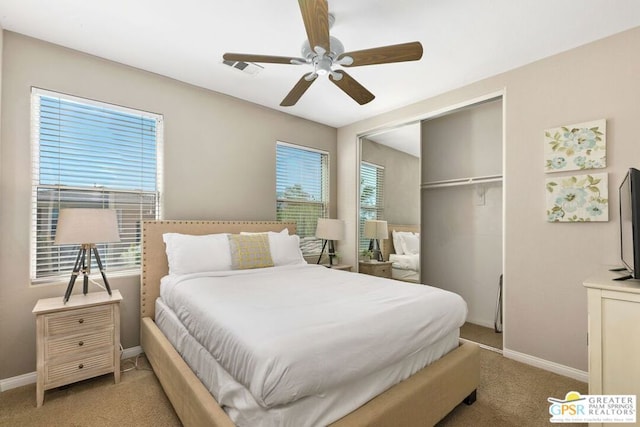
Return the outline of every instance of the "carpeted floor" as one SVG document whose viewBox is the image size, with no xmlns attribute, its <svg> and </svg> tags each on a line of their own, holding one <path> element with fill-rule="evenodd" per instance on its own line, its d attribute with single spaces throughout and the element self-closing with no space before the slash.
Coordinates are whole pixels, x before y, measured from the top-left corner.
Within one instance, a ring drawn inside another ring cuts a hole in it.
<svg viewBox="0 0 640 427">
<path fill-rule="evenodd" d="M 44 405 L 40 408 L 35 407 L 35 384 L 13 389 L 0 394 L 0 426 L 41 427 L 59 426 L 68 427 L 126 427 L 130 426 L 143 427 L 179 427 L 181 424 L 144 357 L 139 357 L 139 368 L 122 373 L 120 384 L 113 384 L 113 375 L 107 375 L 46 392 Z M 547 397 L 563 398 L 569 390 L 587 394 L 587 385 L 583 383 L 507 359 L 492 351 L 481 350 L 481 382 L 478 391 L 478 400 L 471 406 L 462 404 L 437 425 L 440 427 L 465 426 L 516 427 L 534 427 L 550 425 Z M 123 362 L 123 370 L 132 366 L 132 361 Z"/>
<path fill-rule="evenodd" d="M 460 331 L 460 337 L 477 343 L 487 345 L 487 346 L 501 350 L 503 349 L 503 337 L 502 333 L 496 333 L 494 329 L 481 326 L 473 323 L 465 322 Z"/>
</svg>

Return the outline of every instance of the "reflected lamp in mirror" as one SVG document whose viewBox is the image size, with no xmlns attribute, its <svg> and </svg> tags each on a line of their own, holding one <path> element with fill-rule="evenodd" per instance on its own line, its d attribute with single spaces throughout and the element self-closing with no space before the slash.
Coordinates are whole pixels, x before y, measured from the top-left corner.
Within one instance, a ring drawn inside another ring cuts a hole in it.
<svg viewBox="0 0 640 427">
<path fill-rule="evenodd" d="M 323 239 L 324 241 L 320 255 L 317 262 L 319 264 L 328 242 L 328 247 L 329 265 L 333 265 L 333 258 L 336 256 L 334 244 L 334 240 L 342 240 L 344 237 L 344 231 L 345 225 L 343 220 L 323 218 L 318 218 L 316 233 L 316 237 Z"/>
<path fill-rule="evenodd" d="M 83 293 L 87 295 L 89 277 L 91 265 L 91 253 L 95 256 L 96 263 L 102 276 L 106 290 L 111 296 L 111 290 L 95 243 L 120 242 L 116 211 L 109 209 L 74 208 L 72 209 L 61 209 L 59 214 L 54 241 L 54 245 L 80 245 L 71 276 L 63 301 L 65 303 L 69 300 L 76 279 L 82 272 L 83 278 Z"/>
<path fill-rule="evenodd" d="M 373 258 L 379 261 L 383 261 L 383 257 L 381 252 L 379 240 L 388 238 L 388 232 L 387 221 L 381 220 L 366 220 L 364 224 L 364 237 L 370 239 L 369 250 L 373 252 L 374 256 Z"/>
</svg>

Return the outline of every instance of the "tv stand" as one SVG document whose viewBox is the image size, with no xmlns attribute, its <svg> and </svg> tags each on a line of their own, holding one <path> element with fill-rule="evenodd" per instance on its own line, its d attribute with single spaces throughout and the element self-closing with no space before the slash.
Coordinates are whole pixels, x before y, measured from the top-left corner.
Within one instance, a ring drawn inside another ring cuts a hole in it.
<svg viewBox="0 0 640 427">
<path fill-rule="evenodd" d="M 609 271 L 615 272 L 624 271 L 627 269 L 624 267 L 616 267 L 614 268 L 609 269 Z"/>
<path fill-rule="evenodd" d="M 617 277 L 612 279 L 612 280 L 617 281 L 623 281 L 631 279 L 633 279 L 633 276 L 631 275 L 624 275 L 626 276 Z M 617 270 L 611 270 L 614 271 L 619 271 Z"/>
</svg>

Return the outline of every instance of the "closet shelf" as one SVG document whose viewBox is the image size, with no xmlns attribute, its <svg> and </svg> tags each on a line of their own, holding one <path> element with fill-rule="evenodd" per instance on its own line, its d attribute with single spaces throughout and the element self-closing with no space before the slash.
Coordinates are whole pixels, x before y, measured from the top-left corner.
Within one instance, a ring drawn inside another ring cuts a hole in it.
<svg viewBox="0 0 640 427">
<path fill-rule="evenodd" d="M 427 189 L 457 186 L 471 185 L 495 182 L 502 182 L 502 175 L 489 175 L 487 176 L 473 177 L 465 178 L 461 178 L 423 183 L 421 185 L 421 189 Z"/>
</svg>

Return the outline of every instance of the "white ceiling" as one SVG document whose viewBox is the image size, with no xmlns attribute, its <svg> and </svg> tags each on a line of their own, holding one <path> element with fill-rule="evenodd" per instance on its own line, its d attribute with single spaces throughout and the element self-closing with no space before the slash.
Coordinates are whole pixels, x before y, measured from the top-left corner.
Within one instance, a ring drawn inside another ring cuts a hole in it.
<svg viewBox="0 0 640 427">
<path fill-rule="evenodd" d="M 398 108 L 618 32 L 640 25 L 640 0 L 332 0 L 328 8 L 337 20 L 330 33 L 341 40 L 347 51 L 420 40 L 425 50 L 421 61 L 350 68 L 349 73 L 377 97 L 370 103 L 361 107 L 325 78 L 315 82 L 294 107 L 280 107 L 279 103 L 303 74 L 309 71 L 308 66 L 269 64 L 257 75 L 249 75 L 222 64 L 223 52 L 236 52 L 299 57 L 300 47 L 306 36 L 297 2 L 293 0 L 90 0 L 0 0 L 0 24 L 3 28 L 159 74 L 332 126 L 339 127 Z"/>
</svg>

